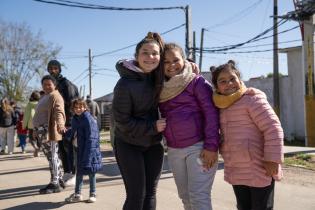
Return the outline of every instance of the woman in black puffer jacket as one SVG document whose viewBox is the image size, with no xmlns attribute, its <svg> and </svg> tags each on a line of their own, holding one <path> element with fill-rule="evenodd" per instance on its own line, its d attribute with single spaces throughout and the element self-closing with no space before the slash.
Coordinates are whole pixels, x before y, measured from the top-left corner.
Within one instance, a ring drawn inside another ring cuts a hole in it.
<svg viewBox="0 0 315 210">
<path fill-rule="evenodd" d="M 160 59 L 164 49 L 164 44 L 159 34 L 150 32 L 136 47 L 135 60 L 122 60 L 115 64 L 121 78 L 117 83 L 114 90 L 113 111 L 115 126 L 115 154 L 124 182 L 127 196 L 123 208 L 125 210 L 151 210 L 156 209 L 156 189 L 162 168 L 164 151 L 161 142 L 162 137 L 161 133 L 165 128 L 166 124 L 165 119 L 159 119 L 158 110 L 158 100 L 164 77 Z"/>
<path fill-rule="evenodd" d="M 0 112 L 0 134 L 1 150 L 1 154 L 5 154 L 5 149 L 7 145 L 8 147 L 8 154 L 12 154 L 14 149 L 14 137 L 16 121 L 17 121 L 15 113 L 13 107 L 10 106 L 10 102 L 7 98 L 3 98 L 1 101 Z"/>
</svg>

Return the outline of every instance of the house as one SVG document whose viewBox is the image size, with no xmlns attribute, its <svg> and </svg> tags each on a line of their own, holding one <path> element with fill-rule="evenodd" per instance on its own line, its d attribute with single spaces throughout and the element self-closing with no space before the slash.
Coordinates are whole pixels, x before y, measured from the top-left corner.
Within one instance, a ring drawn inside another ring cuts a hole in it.
<svg viewBox="0 0 315 210">
<path fill-rule="evenodd" d="M 97 102 L 100 108 L 101 115 L 100 124 L 100 129 L 103 130 L 109 130 L 110 128 L 111 113 L 111 109 L 113 97 L 113 93 L 110 93 L 108 94 L 98 98 L 94 99 L 95 102 Z"/>
</svg>

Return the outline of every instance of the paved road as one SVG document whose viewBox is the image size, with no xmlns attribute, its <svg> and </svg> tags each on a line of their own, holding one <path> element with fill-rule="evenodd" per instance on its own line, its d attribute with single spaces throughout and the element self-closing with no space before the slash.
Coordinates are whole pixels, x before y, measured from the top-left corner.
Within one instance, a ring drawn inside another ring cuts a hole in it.
<svg viewBox="0 0 315 210">
<path fill-rule="evenodd" d="M 73 187 L 70 187 L 60 193 L 47 195 L 38 195 L 38 189 L 46 185 L 49 178 L 49 173 L 45 157 L 33 158 L 32 153 L 7 155 L 0 155 L 0 209 L 17 210 L 26 210 L 30 209 L 34 210 L 53 209 L 85 209 L 90 208 L 94 210 L 111 210 L 122 209 L 123 202 L 125 195 L 124 188 L 115 159 L 111 150 L 106 149 L 103 151 L 104 161 L 104 167 L 101 173 L 97 174 L 97 202 L 92 204 L 88 204 L 84 202 L 73 204 L 65 204 L 64 199 L 73 192 Z M 275 210 L 315 210 L 315 185 L 305 185 L 290 183 L 284 181 L 276 184 L 275 201 Z M 183 209 L 180 201 L 177 196 L 176 187 L 173 180 L 172 174 L 168 168 L 167 163 L 167 155 L 166 160 L 164 165 L 163 172 L 159 185 L 157 195 L 157 210 L 179 210 Z M 212 198 L 214 210 L 235 210 L 235 198 L 231 186 L 223 181 L 223 163 L 221 163 L 217 172 L 212 192 L 213 198 Z M 88 195 L 88 185 L 86 176 L 83 195 L 86 199 Z M 310 148 L 309 152 L 315 152 L 315 148 Z M 293 152 L 302 149 L 296 147 Z"/>
</svg>

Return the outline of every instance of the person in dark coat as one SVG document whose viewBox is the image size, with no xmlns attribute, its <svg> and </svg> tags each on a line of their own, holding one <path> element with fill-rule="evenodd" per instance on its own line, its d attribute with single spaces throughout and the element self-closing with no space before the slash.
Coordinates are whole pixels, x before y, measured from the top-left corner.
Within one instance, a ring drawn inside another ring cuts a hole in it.
<svg viewBox="0 0 315 210">
<path fill-rule="evenodd" d="M 100 141 L 99 130 L 95 118 L 87 110 L 87 106 L 86 102 L 82 99 L 75 99 L 72 104 L 72 110 L 75 114 L 72 120 L 72 126 L 71 130 L 73 142 L 72 143 L 77 149 L 76 156 L 77 170 L 75 188 L 75 193 L 71 195 L 64 200 L 68 203 L 78 202 L 82 200 L 81 190 L 83 182 L 83 175 L 89 175 L 90 187 L 90 194 L 88 202 L 96 202 L 96 191 L 95 187 L 96 183 L 96 179 L 95 174 L 102 169 L 102 158 L 100 150 Z"/>
<path fill-rule="evenodd" d="M 93 100 L 92 100 L 90 95 L 87 95 L 86 97 L 86 101 L 88 108 L 89 111 L 96 120 L 97 120 L 99 115 L 100 115 L 100 109 L 97 103 L 98 102 L 96 102 Z"/>
<path fill-rule="evenodd" d="M 14 137 L 16 121 L 17 121 L 15 113 L 13 108 L 10 104 L 10 102 L 7 98 L 3 98 L 2 100 L 1 98 L 0 109 L 0 134 L 1 150 L 0 154 L 5 154 L 6 146 L 8 146 L 8 154 L 13 154 L 15 137 L 14 139 Z"/>
<path fill-rule="evenodd" d="M 126 199 L 123 208 L 125 210 L 152 210 L 156 209 L 156 189 L 162 168 L 164 152 L 161 142 L 162 138 L 161 132 L 165 129 L 166 123 L 164 119 L 159 119 L 158 110 L 158 100 L 164 77 L 160 64 L 160 59 L 163 52 L 164 44 L 159 34 L 149 32 L 147 36 L 136 46 L 135 60 L 122 60 L 117 62 L 116 67 L 121 77 L 114 88 L 113 111 L 115 126 L 115 133 L 114 142 L 116 159 L 125 185 L 126 193 Z"/>
<path fill-rule="evenodd" d="M 64 102 L 64 107 L 66 118 L 66 125 L 65 123 L 66 128 L 71 128 L 72 113 L 70 109 L 72 100 L 79 97 L 79 93 L 77 87 L 61 74 L 61 70 L 62 71 L 60 62 L 56 60 L 50 60 L 47 66 L 47 69 L 50 75 L 54 77 L 57 81 L 57 85 L 56 89 L 59 91 L 63 98 Z M 62 141 L 59 142 L 59 152 L 62 162 L 64 170 L 64 175 L 63 179 L 66 186 L 74 185 L 75 181 L 75 169 L 73 149 L 72 145 L 66 140 L 64 134 Z"/>
</svg>

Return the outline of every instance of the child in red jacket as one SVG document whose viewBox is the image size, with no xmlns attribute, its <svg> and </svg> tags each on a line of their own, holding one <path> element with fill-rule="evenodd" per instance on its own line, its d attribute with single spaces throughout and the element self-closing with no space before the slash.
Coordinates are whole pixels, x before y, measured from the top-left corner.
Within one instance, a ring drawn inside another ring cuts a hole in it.
<svg viewBox="0 0 315 210">
<path fill-rule="evenodd" d="M 17 133 L 20 143 L 19 141 L 20 148 L 21 146 L 22 153 L 25 153 L 26 142 L 27 134 L 27 129 L 23 129 L 22 123 L 23 125 L 23 118 L 24 114 L 22 112 L 20 113 L 19 114 L 17 123 L 16 127 L 17 129 Z"/>
</svg>

